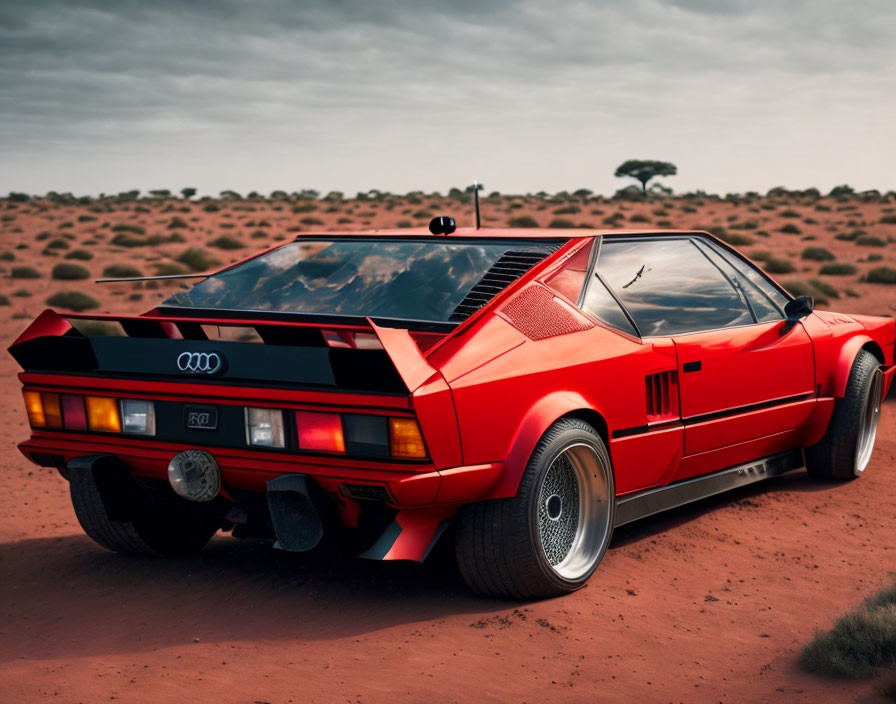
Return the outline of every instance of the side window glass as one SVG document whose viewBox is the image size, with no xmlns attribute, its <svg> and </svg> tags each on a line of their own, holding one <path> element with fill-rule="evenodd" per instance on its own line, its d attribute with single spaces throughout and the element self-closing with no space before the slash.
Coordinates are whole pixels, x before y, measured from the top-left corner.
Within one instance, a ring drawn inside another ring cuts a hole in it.
<svg viewBox="0 0 896 704">
<path fill-rule="evenodd" d="M 741 295 L 690 239 L 674 238 L 643 240 L 616 240 L 604 237 L 596 269 L 625 307 L 643 336 L 672 335 L 741 325 L 752 324 L 754 320 Z"/>
<path fill-rule="evenodd" d="M 779 312 L 779 319 L 784 319 L 783 310 L 789 299 L 760 272 L 752 264 L 724 248 L 713 245 L 713 249 L 719 252 L 721 256 L 735 268 L 763 294 Z"/>
<path fill-rule="evenodd" d="M 638 337 L 638 331 L 634 329 L 630 321 L 604 284 L 597 275 L 592 275 L 586 291 L 582 306 L 583 310 L 602 321 L 611 327 Z"/>
<path fill-rule="evenodd" d="M 766 295 L 749 280 L 742 276 L 727 259 L 723 258 L 717 249 L 704 240 L 696 240 L 698 246 L 722 271 L 742 293 L 748 301 L 749 306 L 758 323 L 778 321 L 784 318 L 781 313 Z"/>
</svg>

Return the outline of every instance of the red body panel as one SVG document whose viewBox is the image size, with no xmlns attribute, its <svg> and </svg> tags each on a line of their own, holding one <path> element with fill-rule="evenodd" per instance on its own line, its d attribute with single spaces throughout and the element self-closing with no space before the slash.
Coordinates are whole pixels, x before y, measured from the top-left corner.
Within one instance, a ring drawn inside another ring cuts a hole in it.
<svg viewBox="0 0 896 704">
<path fill-rule="evenodd" d="M 719 470 L 771 454 L 813 444 L 824 435 L 837 397 L 842 396 L 855 355 L 864 347 L 878 356 L 885 370 L 885 391 L 892 381 L 895 332 L 893 319 L 815 312 L 783 334 L 781 322 L 643 340 L 612 330 L 574 307 L 575 282 L 582 278 L 592 231 L 581 233 L 447 335 L 368 325 L 325 325 L 349 331 L 374 331 L 409 392 L 405 395 L 276 387 L 27 372 L 19 376 L 26 389 L 51 392 L 98 393 L 164 401 L 191 400 L 222 405 L 266 405 L 280 408 L 387 415 L 418 420 L 429 458 L 424 462 L 377 461 L 243 448 L 204 447 L 220 464 L 225 488 L 264 493 L 266 481 L 286 473 L 303 473 L 315 478 L 329 494 L 338 497 L 342 482 L 385 486 L 402 537 L 384 551 L 383 558 L 421 559 L 439 528 L 465 502 L 514 496 L 533 450 L 545 431 L 562 416 L 575 414 L 591 423 L 607 442 L 620 495 Z M 20 446 L 23 453 L 61 454 L 66 459 L 98 453 L 116 454 L 137 475 L 165 479 L 169 460 L 184 446 L 152 439 L 37 429 Z M 46 311 L 15 343 L 66 334 L 72 327 L 63 316 Z M 357 518 L 357 505 L 341 500 L 344 520 L 350 524 Z M 167 324 L 177 319 L 155 313 L 141 318 Z M 524 231 L 505 232 L 501 236 L 557 236 Z M 313 323 L 265 322 L 270 325 L 321 327 Z M 482 236 L 482 231 L 461 231 L 460 236 Z M 253 325 L 251 317 L 227 323 Z M 421 235 L 401 230 L 388 236 Z M 554 276 L 557 293 L 546 285 Z"/>
</svg>

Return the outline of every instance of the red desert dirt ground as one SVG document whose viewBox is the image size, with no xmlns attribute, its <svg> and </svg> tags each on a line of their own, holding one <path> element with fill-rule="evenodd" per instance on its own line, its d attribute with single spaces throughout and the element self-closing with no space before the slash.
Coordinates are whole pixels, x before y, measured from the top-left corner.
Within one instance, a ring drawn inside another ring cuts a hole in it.
<svg viewBox="0 0 896 704">
<path fill-rule="evenodd" d="M 5 429 L 0 470 L 0 702 L 154 701 L 281 702 L 499 701 L 806 702 L 879 701 L 873 686 L 804 674 L 795 664 L 799 649 L 815 632 L 879 587 L 896 567 L 896 469 L 896 403 L 885 403 L 877 450 L 864 478 L 842 486 L 817 482 L 797 473 L 635 524 L 618 531 L 605 561 L 587 588 L 569 597 L 535 603 L 493 601 L 471 596 L 460 581 L 446 546 L 423 565 L 366 562 L 348 557 L 286 554 L 219 536 L 199 558 L 172 560 L 125 558 L 105 552 L 82 534 L 68 500 L 66 482 L 54 471 L 33 467 L 14 447 L 28 432 L 13 360 L 0 354 L 0 421 Z M 227 234 L 247 246 L 242 250 L 207 249 L 223 262 L 266 245 L 297 227 L 350 228 L 425 222 L 431 214 L 465 214 L 468 206 L 428 196 L 367 201 L 93 202 L 82 205 L 1 200 L 0 291 L 11 303 L 0 321 L 0 337 L 7 346 L 54 291 L 88 291 L 103 310 L 141 311 L 172 289 L 51 280 L 50 269 L 75 248 L 93 253 L 92 260 L 71 259 L 96 277 L 110 264 L 129 264 L 148 274 L 186 249 Z M 733 202 L 702 198 L 642 203 L 502 197 L 484 199 L 485 224 L 506 224 L 510 218 L 530 215 L 546 226 L 560 209 L 577 208 L 572 223 L 598 225 L 618 211 L 617 226 L 703 226 L 751 238 L 745 251 L 765 250 L 796 267 L 784 280 L 818 280 L 836 287 L 839 299 L 827 294 L 831 309 L 893 315 L 896 287 L 858 281 L 872 266 L 895 266 L 892 215 L 895 203 L 767 198 Z M 849 276 L 818 276 L 819 262 L 799 258 L 805 246 L 821 246 L 858 270 Z M 126 248 L 110 246 L 116 223 L 143 226 L 137 240 L 178 233 L 184 241 Z M 35 266 L 40 278 L 8 278 L 17 266 Z M 882 246 L 855 244 L 863 236 L 877 237 Z M 798 224 L 799 235 L 780 233 L 784 224 Z M 851 240 L 834 237 L 865 231 Z M 180 216 L 186 227 L 169 227 Z"/>
</svg>

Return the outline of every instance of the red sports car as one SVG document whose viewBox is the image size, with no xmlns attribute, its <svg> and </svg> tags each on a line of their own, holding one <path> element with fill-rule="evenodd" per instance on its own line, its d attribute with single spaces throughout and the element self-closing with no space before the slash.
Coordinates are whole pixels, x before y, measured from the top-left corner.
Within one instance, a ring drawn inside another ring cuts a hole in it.
<svg viewBox="0 0 896 704">
<path fill-rule="evenodd" d="M 848 480 L 861 476 L 871 457 L 882 400 L 894 378 L 894 319 L 814 311 L 811 298 L 793 298 L 751 262 L 704 231 L 634 231 L 454 230 L 451 219 L 435 219 L 431 233 L 405 230 L 347 234 L 309 234 L 211 274 L 140 316 L 42 313 L 9 349 L 25 371 L 20 375 L 32 434 L 19 448 L 32 463 L 57 469 L 68 479 L 75 511 L 88 536 L 112 551 L 166 555 L 199 550 L 219 528 L 240 536 L 269 537 L 282 550 L 308 551 L 330 534 L 354 542 L 364 558 L 421 560 L 452 523 L 459 569 L 472 590 L 489 595 L 526 598 L 563 594 L 583 586 L 602 560 L 615 527 L 662 510 L 804 466 L 812 477 Z"/>
</svg>

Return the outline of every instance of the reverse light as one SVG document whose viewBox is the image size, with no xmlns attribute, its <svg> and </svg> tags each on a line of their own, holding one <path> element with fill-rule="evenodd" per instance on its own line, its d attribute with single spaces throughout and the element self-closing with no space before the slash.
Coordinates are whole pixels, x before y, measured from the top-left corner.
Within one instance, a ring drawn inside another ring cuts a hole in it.
<svg viewBox="0 0 896 704">
<path fill-rule="evenodd" d="M 389 418 L 389 430 L 391 454 L 394 458 L 421 459 L 426 458 L 426 448 L 417 421 L 410 418 Z"/>
<path fill-rule="evenodd" d="M 120 433 L 122 429 L 119 411 L 119 405 L 116 399 L 108 397 L 103 397 L 87 396 L 85 399 L 86 405 L 88 426 L 90 430 Z"/>
<path fill-rule="evenodd" d="M 299 449 L 340 453 L 345 453 L 345 439 L 342 424 L 342 417 L 336 413 L 297 411 L 295 415 L 298 434 Z"/>
<path fill-rule="evenodd" d="M 247 407 L 245 410 L 247 443 L 250 445 L 281 448 L 285 447 L 285 438 L 283 426 L 283 414 L 280 409 L 260 408 Z"/>
<path fill-rule="evenodd" d="M 121 399 L 121 421 L 123 432 L 136 434 L 155 435 L 155 420 L 154 405 L 151 401 L 132 399 Z"/>
</svg>

